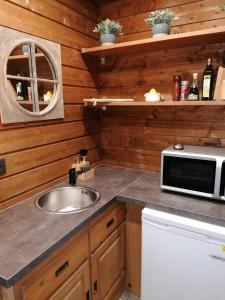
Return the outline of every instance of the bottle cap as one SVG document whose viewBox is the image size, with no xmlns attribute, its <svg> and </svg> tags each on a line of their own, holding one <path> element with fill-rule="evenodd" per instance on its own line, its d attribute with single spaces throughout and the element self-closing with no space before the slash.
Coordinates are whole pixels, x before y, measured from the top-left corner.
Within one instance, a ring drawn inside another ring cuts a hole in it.
<svg viewBox="0 0 225 300">
<path fill-rule="evenodd" d="M 198 73 L 193 73 L 193 78 L 196 79 L 198 78 Z"/>
<path fill-rule="evenodd" d="M 189 81 L 188 81 L 184 80 L 186 81 L 181 81 L 181 84 L 184 85 L 188 85 L 189 83 Z"/>
<path fill-rule="evenodd" d="M 181 76 L 179 75 L 174 75 L 173 78 L 174 81 L 181 81 Z"/>
</svg>

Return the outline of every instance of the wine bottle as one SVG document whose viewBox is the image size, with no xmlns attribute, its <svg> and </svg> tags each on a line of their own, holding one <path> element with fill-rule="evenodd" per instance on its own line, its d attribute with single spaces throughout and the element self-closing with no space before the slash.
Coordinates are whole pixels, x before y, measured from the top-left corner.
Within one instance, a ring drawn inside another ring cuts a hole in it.
<svg viewBox="0 0 225 300">
<path fill-rule="evenodd" d="M 22 82 L 20 81 L 18 81 L 16 85 L 17 100 L 20 101 L 24 100 L 23 90 L 22 86 Z"/>
<path fill-rule="evenodd" d="M 199 100 L 199 94 L 198 81 L 197 83 L 198 77 L 198 73 L 193 73 L 193 82 L 191 87 L 189 91 L 188 100 L 194 101 Z"/>
<path fill-rule="evenodd" d="M 203 74 L 202 94 L 202 100 L 212 100 L 213 80 L 213 71 L 212 67 L 211 58 L 208 58 L 208 62 L 205 70 Z"/>
</svg>

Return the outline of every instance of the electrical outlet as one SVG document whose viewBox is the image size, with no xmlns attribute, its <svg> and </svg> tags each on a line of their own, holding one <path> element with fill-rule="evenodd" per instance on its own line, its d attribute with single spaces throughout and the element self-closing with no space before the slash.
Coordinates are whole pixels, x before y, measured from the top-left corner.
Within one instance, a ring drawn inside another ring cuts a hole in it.
<svg viewBox="0 0 225 300">
<path fill-rule="evenodd" d="M 6 172 L 6 168 L 5 159 L 0 159 L 0 176 L 5 174 Z"/>
</svg>

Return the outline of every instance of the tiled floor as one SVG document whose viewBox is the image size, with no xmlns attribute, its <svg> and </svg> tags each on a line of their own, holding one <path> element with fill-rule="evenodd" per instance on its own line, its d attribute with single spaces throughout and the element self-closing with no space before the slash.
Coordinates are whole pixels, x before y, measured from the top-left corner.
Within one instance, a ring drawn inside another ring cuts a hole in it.
<svg viewBox="0 0 225 300">
<path fill-rule="evenodd" d="M 121 296 L 119 300 L 140 300 L 140 298 L 136 297 L 136 296 L 131 294 L 127 292 L 124 292 Z"/>
</svg>

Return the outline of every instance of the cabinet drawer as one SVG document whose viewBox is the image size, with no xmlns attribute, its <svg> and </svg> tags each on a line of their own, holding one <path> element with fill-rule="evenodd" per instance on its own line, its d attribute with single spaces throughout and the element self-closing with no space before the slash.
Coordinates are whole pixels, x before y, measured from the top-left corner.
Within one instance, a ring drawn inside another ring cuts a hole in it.
<svg viewBox="0 0 225 300">
<path fill-rule="evenodd" d="M 110 234 L 120 225 L 124 219 L 125 221 L 125 205 L 122 203 L 114 203 L 114 204 L 107 208 L 105 212 L 101 214 L 90 223 L 90 227 L 89 231 L 90 237 L 90 244 L 91 252 L 93 253 L 101 243 L 103 243 Z"/>
<path fill-rule="evenodd" d="M 85 300 L 90 299 L 90 282 L 89 265 L 89 261 L 86 261 L 63 285 L 47 300 L 67 300 L 71 299 L 78 300 Z"/>
<path fill-rule="evenodd" d="M 86 227 L 80 231 L 73 237 L 62 246 L 54 252 L 54 254 L 40 264 L 31 272 L 17 284 L 17 295 L 21 295 L 17 299 L 30 300 L 45 300 L 47 299 L 71 276 L 88 257 L 89 254 L 88 249 L 88 232 Z"/>
</svg>

